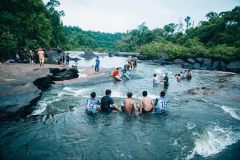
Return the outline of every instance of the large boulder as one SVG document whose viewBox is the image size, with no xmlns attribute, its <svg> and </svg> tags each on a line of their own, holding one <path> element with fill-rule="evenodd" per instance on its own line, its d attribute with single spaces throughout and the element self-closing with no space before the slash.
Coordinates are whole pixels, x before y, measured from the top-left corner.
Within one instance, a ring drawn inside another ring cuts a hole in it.
<svg viewBox="0 0 240 160">
<path fill-rule="evenodd" d="M 196 61 L 200 63 L 201 64 L 203 64 L 203 58 L 199 57 L 195 59 L 197 60 Z"/>
<path fill-rule="evenodd" d="M 234 62 L 230 62 L 226 67 L 227 72 L 228 71 L 240 73 L 240 61 L 232 61 Z"/>
<path fill-rule="evenodd" d="M 194 63 L 193 65 L 193 69 L 200 69 L 201 65 L 198 63 Z"/>
<path fill-rule="evenodd" d="M 85 53 L 81 55 L 81 57 L 89 59 L 96 57 L 98 56 L 89 50 L 85 50 L 84 52 Z"/>
<path fill-rule="evenodd" d="M 181 64 L 182 67 L 188 69 L 192 69 L 193 67 L 191 66 L 193 65 L 187 62 L 185 62 Z"/>
<path fill-rule="evenodd" d="M 203 59 L 203 66 L 205 66 L 210 67 L 212 64 L 212 59 L 205 59 L 207 58 Z"/>
<path fill-rule="evenodd" d="M 192 58 L 188 58 L 187 61 L 192 64 L 196 63 L 196 60 Z"/>
<path fill-rule="evenodd" d="M 176 64 L 182 64 L 184 61 L 185 60 L 179 59 L 175 59 L 174 62 Z"/>
<path fill-rule="evenodd" d="M 59 60 L 60 62 L 61 56 L 58 51 L 52 50 L 49 51 L 46 51 L 46 55 L 47 59 L 46 63 L 51 64 L 58 64 Z"/>
<path fill-rule="evenodd" d="M 137 57 L 137 59 L 142 60 L 148 60 L 148 59 L 145 55 L 139 54 Z"/>
<path fill-rule="evenodd" d="M 214 61 L 212 66 L 212 70 L 226 71 L 225 70 L 226 68 L 226 64 L 222 61 Z"/>
</svg>

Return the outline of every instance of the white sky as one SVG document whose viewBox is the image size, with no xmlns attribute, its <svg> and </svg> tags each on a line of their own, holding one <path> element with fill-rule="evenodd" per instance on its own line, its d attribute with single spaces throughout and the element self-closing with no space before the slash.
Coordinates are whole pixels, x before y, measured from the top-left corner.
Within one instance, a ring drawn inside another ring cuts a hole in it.
<svg viewBox="0 0 240 160">
<path fill-rule="evenodd" d="M 126 32 L 127 30 L 131 30 L 135 28 L 143 22 L 146 22 L 146 25 L 151 29 L 159 27 L 161 28 L 165 25 L 171 23 L 178 23 L 181 18 L 183 22 L 186 16 L 190 16 L 194 21 L 196 25 L 200 20 L 205 20 L 205 16 L 208 12 L 213 11 L 219 13 L 219 12 L 232 10 L 235 6 L 240 5 L 240 0 L 58 0 L 61 4 L 58 10 L 64 10 L 65 15 L 62 19 L 64 25 L 78 26 L 84 30 L 89 30 L 114 33 L 115 32 Z M 44 0 L 45 2 L 49 0 Z"/>
</svg>

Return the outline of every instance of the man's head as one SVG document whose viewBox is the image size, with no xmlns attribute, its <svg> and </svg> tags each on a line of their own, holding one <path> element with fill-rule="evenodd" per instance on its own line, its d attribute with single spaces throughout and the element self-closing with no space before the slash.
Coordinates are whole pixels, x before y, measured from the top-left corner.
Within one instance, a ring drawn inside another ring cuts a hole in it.
<svg viewBox="0 0 240 160">
<path fill-rule="evenodd" d="M 165 76 L 168 76 L 168 73 L 165 73 Z"/>
<path fill-rule="evenodd" d="M 142 93 L 143 97 L 146 97 L 147 95 L 147 91 L 143 91 Z"/>
<path fill-rule="evenodd" d="M 99 56 L 97 56 L 97 59 L 99 59 Z"/>
<path fill-rule="evenodd" d="M 156 77 L 156 74 L 154 74 L 154 77 Z"/>
<path fill-rule="evenodd" d="M 96 93 L 94 92 L 91 93 L 91 98 L 96 98 Z"/>
<path fill-rule="evenodd" d="M 165 97 L 165 91 L 161 91 L 160 93 L 160 97 Z"/>
<path fill-rule="evenodd" d="M 111 95 L 111 90 L 107 89 L 105 93 L 107 96 L 110 95 Z"/>
<path fill-rule="evenodd" d="M 132 98 L 132 93 L 130 92 L 128 92 L 127 95 L 128 98 Z"/>
</svg>

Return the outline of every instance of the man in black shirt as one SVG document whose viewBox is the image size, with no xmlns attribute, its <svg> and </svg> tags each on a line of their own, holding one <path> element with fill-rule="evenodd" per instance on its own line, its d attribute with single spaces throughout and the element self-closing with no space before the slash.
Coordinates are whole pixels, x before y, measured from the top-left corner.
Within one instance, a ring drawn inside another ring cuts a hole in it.
<svg viewBox="0 0 240 160">
<path fill-rule="evenodd" d="M 165 76 L 163 80 L 164 84 L 164 91 L 167 91 L 169 84 L 168 79 L 168 75 L 169 74 L 165 73 Z"/>
<path fill-rule="evenodd" d="M 109 96 L 111 96 L 111 90 L 109 90 L 107 89 L 105 93 L 106 93 L 106 96 L 102 97 L 101 102 L 101 111 L 108 113 L 110 113 L 114 110 L 120 111 L 119 107 L 114 104 L 113 99 Z"/>
</svg>

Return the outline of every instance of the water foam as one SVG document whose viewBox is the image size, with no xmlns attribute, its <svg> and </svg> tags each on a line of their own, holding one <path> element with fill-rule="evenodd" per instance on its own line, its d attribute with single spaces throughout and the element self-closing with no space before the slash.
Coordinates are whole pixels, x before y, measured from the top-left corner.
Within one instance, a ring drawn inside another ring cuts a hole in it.
<svg viewBox="0 0 240 160">
<path fill-rule="evenodd" d="M 188 130 L 191 130 L 196 127 L 196 124 L 192 123 L 187 123 L 186 126 Z"/>
<path fill-rule="evenodd" d="M 122 98 L 126 98 L 127 95 L 124 95 L 122 92 L 118 91 L 112 91 L 111 96 L 113 97 Z"/>
<path fill-rule="evenodd" d="M 221 109 L 227 113 L 229 113 L 231 117 L 236 118 L 234 119 L 240 120 L 240 115 L 238 115 L 234 109 L 228 106 L 216 104 L 212 103 L 202 99 L 203 102 L 204 100 L 204 102 L 214 106 L 216 107 L 220 107 Z"/>
<path fill-rule="evenodd" d="M 231 117 L 236 118 L 234 119 L 240 120 L 240 116 L 235 112 L 235 110 L 227 106 L 224 105 L 220 107 L 223 109 L 223 110 L 231 115 Z"/>
<path fill-rule="evenodd" d="M 211 128 L 207 130 L 202 134 L 196 134 L 197 138 L 195 138 L 195 146 L 191 154 L 186 157 L 186 159 L 190 159 L 194 158 L 194 155 L 197 154 L 203 157 L 208 157 L 216 154 L 219 153 L 226 148 L 226 147 L 235 143 L 240 139 L 240 135 L 239 133 L 235 133 L 228 129 L 224 129 L 220 127 L 216 126 L 213 128 Z"/>
<path fill-rule="evenodd" d="M 68 87 L 64 87 L 61 92 L 58 93 L 59 98 L 60 97 L 64 95 L 72 95 L 76 97 L 81 96 L 85 96 L 89 94 L 90 93 L 90 89 L 75 89 Z"/>
<path fill-rule="evenodd" d="M 54 102 L 56 102 L 61 100 L 63 99 L 56 98 L 51 100 L 47 99 L 43 100 L 38 103 L 37 108 L 37 109 L 33 111 L 31 115 L 39 115 L 43 114 L 46 110 L 47 106 L 53 103 Z"/>
</svg>

